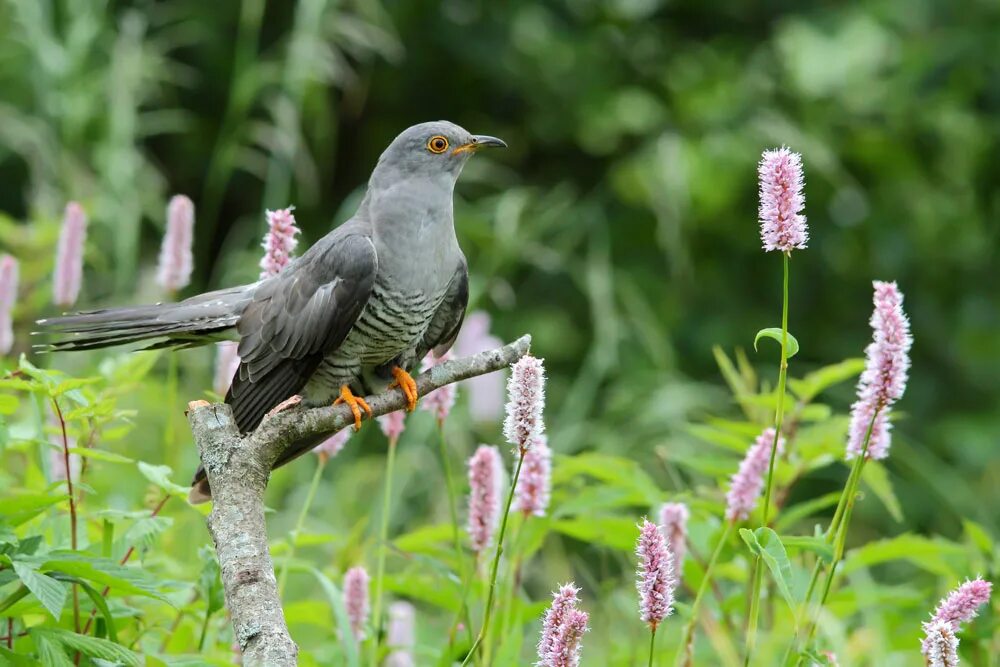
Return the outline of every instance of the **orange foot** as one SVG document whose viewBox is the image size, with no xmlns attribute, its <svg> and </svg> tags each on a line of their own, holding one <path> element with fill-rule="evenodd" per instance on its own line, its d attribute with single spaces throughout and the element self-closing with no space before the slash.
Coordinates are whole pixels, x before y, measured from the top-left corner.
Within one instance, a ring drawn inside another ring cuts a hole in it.
<svg viewBox="0 0 1000 667">
<path fill-rule="evenodd" d="M 283 401 L 266 413 L 266 417 L 272 417 L 280 412 L 299 404 L 304 399 L 299 395 L 294 395 Z"/>
<path fill-rule="evenodd" d="M 415 409 L 417 402 L 418 394 L 415 380 L 411 377 L 409 373 L 399 366 L 393 366 L 392 371 L 395 381 L 389 385 L 390 389 L 398 387 L 402 390 L 407 400 L 407 411 L 411 412 Z"/>
<path fill-rule="evenodd" d="M 359 431 L 361 427 L 362 414 L 361 413 L 362 409 L 370 418 L 372 415 L 372 410 L 368 403 L 362 398 L 354 395 L 349 386 L 345 384 L 341 386 L 339 398 L 334 401 L 334 406 L 345 402 L 350 408 L 354 417 L 354 425 L 355 431 Z"/>
</svg>

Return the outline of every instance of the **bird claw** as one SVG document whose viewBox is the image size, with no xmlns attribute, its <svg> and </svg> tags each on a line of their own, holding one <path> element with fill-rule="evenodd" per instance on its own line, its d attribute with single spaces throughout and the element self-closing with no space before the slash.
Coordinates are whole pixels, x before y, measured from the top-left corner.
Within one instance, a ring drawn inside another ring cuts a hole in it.
<svg viewBox="0 0 1000 667">
<path fill-rule="evenodd" d="M 334 405 L 343 404 L 347 404 L 350 408 L 354 417 L 354 427 L 356 432 L 360 430 L 362 417 L 361 411 L 363 410 L 370 418 L 373 414 L 372 410 L 368 403 L 362 398 L 354 395 L 349 386 L 345 384 L 341 386 L 339 398 L 334 401 Z"/>
<path fill-rule="evenodd" d="M 301 395 L 294 395 L 289 398 L 279 403 L 266 413 L 266 417 L 268 418 L 272 417 L 281 412 L 297 405 L 303 400 Z"/>
<path fill-rule="evenodd" d="M 400 388 L 404 394 L 407 400 L 407 405 L 406 410 L 411 413 L 416 407 L 418 396 L 416 382 L 409 373 L 399 366 L 392 367 L 392 373 L 395 379 L 389 386 L 390 389 L 395 388 Z"/>
</svg>

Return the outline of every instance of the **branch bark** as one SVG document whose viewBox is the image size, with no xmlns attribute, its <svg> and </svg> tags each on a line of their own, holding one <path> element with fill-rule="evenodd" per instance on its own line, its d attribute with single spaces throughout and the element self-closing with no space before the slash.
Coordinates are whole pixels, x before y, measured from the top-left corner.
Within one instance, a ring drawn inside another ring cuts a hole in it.
<svg viewBox="0 0 1000 667">
<path fill-rule="evenodd" d="M 239 433 L 228 405 L 194 401 L 189 404 L 188 420 L 213 494 L 213 507 L 207 519 L 209 531 L 215 544 L 228 608 L 236 637 L 247 665 L 272 665 L 280 667 L 297 664 L 297 648 L 287 629 L 268 545 L 263 499 L 272 466 L 289 445 L 307 438 L 336 432 L 353 424 L 353 416 L 346 405 L 307 409 L 290 409 L 265 419 L 253 433 L 244 436 Z M 447 384 L 504 369 L 528 352 L 531 339 L 526 335 L 503 347 L 436 365 L 415 379 L 420 397 Z M 399 389 L 365 398 L 376 417 L 406 407 L 406 398 Z"/>
</svg>

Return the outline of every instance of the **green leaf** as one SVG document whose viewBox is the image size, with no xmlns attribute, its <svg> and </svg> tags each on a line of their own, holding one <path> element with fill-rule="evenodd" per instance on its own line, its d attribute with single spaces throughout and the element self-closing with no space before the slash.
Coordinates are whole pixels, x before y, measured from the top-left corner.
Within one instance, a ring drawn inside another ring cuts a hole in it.
<svg viewBox="0 0 1000 667">
<path fill-rule="evenodd" d="M 46 667 L 32 657 L 23 655 L 10 650 L 4 646 L 0 646 L 0 665 L 7 667 Z"/>
<path fill-rule="evenodd" d="M 793 618 L 797 618 L 797 597 L 793 592 L 793 579 L 791 565 L 784 546 L 779 537 L 771 528 L 762 527 L 754 531 L 744 528 L 739 531 L 741 537 L 753 553 L 761 558 L 767 566 L 780 592 L 792 611 Z"/>
<path fill-rule="evenodd" d="M 803 536 L 786 536 L 781 537 L 781 542 L 789 549 L 798 549 L 812 552 L 821 558 L 824 562 L 828 563 L 832 562 L 834 553 L 833 546 L 822 536 L 813 537 Z"/>
<path fill-rule="evenodd" d="M 812 515 L 827 508 L 835 506 L 839 502 L 840 492 L 832 492 L 797 504 L 782 510 L 781 514 L 775 522 L 775 530 L 783 532 L 796 525 L 796 523 L 807 518 Z"/>
<path fill-rule="evenodd" d="M 862 480 L 873 492 L 879 499 L 896 522 L 901 523 L 904 519 L 901 505 L 893 490 L 892 485 L 885 467 L 877 461 L 870 461 L 862 468 Z"/>
<path fill-rule="evenodd" d="M 202 596 L 207 601 L 207 613 L 209 617 L 224 606 L 224 591 L 221 580 L 218 562 L 214 550 L 204 545 L 199 551 L 199 557 L 204 563 L 199 579 L 199 585 Z"/>
<path fill-rule="evenodd" d="M 576 518 L 559 520 L 552 523 L 552 528 L 556 531 L 584 542 L 602 545 L 621 550 L 630 552 L 634 549 L 636 520 L 631 517 L 603 516 L 582 516 Z"/>
<path fill-rule="evenodd" d="M 316 578 L 327 597 L 334 612 L 340 637 L 351 637 L 351 627 L 341 592 L 337 586 L 324 574 L 319 569 L 308 567 L 308 571 Z M 346 655 L 348 667 L 359 667 L 360 663 L 356 643 L 352 641 L 343 642 L 343 649 Z"/>
<path fill-rule="evenodd" d="M 12 414 L 17 410 L 19 403 L 18 397 L 10 394 L 0 394 L 0 414 L 4 414 L 7 415 Z"/>
<path fill-rule="evenodd" d="M 189 487 L 182 486 L 175 483 L 169 479 L 172 469 L 165 465 L 155 466 L 140 460 L 137 466 L 142 475 L 152 483 L 174 496 L 186 498 L 190 490 Z"/>
<path fill-rule="evenodd" d="M 73 667 L 74 663 L 68 657 L 62 643 L 50 635 L 45 634 L 45 628 L 34 628 L 28 631 L 36 647 L 41 663 L 47 667 Z"/>
<path fill-rule="evenodd" d="M 66 600 L 67 590 L 64 584 L 49 576 L 38 572 L 34 566 L 26 562 L 14 560 L 12 564 L 14 570 L 23 584 L 49 612 L 55 620 L 59 620 Z"/>
<path fill-rule="evenodd" d="M 28 521 L 52 506 L 64 500 L 66 496 L 62 494 L 57 495 L 41 494 L 26 494 L 0 497 L 0 520 L 15 527 Z"/>
<path fill-rule="evenodd" d="M 940 539 L 930 539 L 909 533 L 905 533 L 892 538 L 870 542 L 851 551 L 848 558 L 843 563 L 842 570 L 845 575 L 861 568 L 898 560 L 906 561 L 926 571 L 942 577 L 954 577 L 956 573 L 951 563 L 960 561 L 966 554 L 965 547 Z"/>
<path fill-rule="evenodd" d="M 60 572 L 110 587 L 115 591 L 122 594 L 133 594 L 153 598 L 169 604 L 168 600 L 160 593 L 158 583 L 141 570 L 124 566 L 110 559 L 93 557 L 70 551 L 55 551 L 45 555 L 45 560 L 41 565 L 41 569 Z"/>
<path fill-rule="evenodd" d="M 81 580 L 76 581 L 90 598 L 97 609 L 104 619 L 109 638 L 113 642 L 118 643 L 116 626 L 112 615 L 105 599 L 96 589 L 87 583 Z"/>
<path fill-rule="evenodd" d="M 854 378 L 863 371 L 866 361 L 862 358 L 851 358 L 835 364 L 826 366 L 810 373 L 800 379 L 788 378 L 788 386 L 803 402 L 808 403 L 819 394 L 825 390 L 837 384 Z"/>
<path fill-rule="evenodd" d="M 45 641 L 49 641 L 71 651 L 78 651 L 83 654 L 91 657 L 131 667 L 141 667 L 141 662 L 139 656 L 126 648 L 108 640 L 77 634 L 73 632 L 56 628 L 36 628 L 31 628 L 30 633 L 37 643 L 40 637 Z"/>
<path fill-rule="evenodd" d="M 656 503 L 663 497 L 660 489 L 645 470 L 634 460 L 623 457 L 588 452 L 566 457 L 560 457 L 558 465 L 553 467 L 553 483 L 557 484 L 568 481 L 580 475 L 585 475 L 610 485 L 633 492 L 637 497 L 642 499 L 642 505 L 651 505 Z"/>
<path fill-rule="evenodd" d="M 963 519 L 963 527 L 966 535 L 974 545 L 980 549 L 983 553 L 988 555 L 992 553 L 993 549 L 993 540 L 984 527 L 974 521 L 967 519 Z"/>
<path fill-rule="evenodd" d="M 769 338 L 775 340 L 780 346 L 782 343 L 782 335 L 783 333 L 781 328 L 766 328 L 760 330 L 756 335 L 754 341 L 754 348 L 756 352 L 758 348 L 758 343 L 761 338 Z M 784 332 L 787 337 L 786 358 L 790 360 L 799 350 L 799 344 L 793 335 L 789 332 Z"/>
<path fill-rule="evenodd" d="M 86 458 L 114 463 L 134 463 L 133 459 L 109 451 L 93 448 L 70 447 L 69 452 L 80 456 Z"/>
</svg>

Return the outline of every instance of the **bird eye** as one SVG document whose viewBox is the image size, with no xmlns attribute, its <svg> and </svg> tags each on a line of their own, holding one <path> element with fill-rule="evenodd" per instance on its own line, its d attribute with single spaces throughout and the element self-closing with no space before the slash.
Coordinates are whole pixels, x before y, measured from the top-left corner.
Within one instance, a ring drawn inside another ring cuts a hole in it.
<svg viewBox="0 0 1000 667">
<path fill-rule="evenodd" d="M 433 137 L 428 141 L 427 146 L 428 150 L 436 154 L 442 153 L 448 149 L 449 143 L 445 137 L 438 135 Z"/>
</svg>

